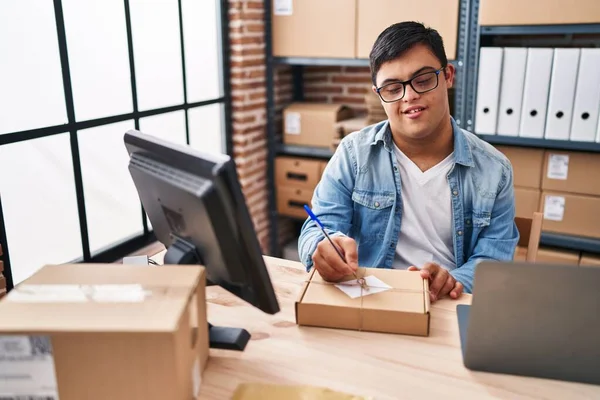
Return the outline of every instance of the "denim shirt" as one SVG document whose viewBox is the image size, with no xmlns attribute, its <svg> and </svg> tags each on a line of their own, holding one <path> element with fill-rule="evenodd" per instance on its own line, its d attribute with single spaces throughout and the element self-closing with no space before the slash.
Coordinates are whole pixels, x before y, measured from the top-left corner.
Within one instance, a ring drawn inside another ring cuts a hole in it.
<svg viewBox="0 0 600 400">
<path fill-rule="evenodd" d="M 393 151 L 393 143 L 388 121 L 383 121 L 346 136 L 341 142 L 328 164 L 312 198 L 312 209 L 331 236 L 344 235 L 352 238 L 357 242 L 360 267 L 392 268 L 402 220 L 402 199 L 400 174 L 397 160 Z M 452 203 L 453 246 L 456 268 L 450 270 L 451 275 L 462 284 L 467 293 L 472 293 L 474 273 L 477 263 L 483 260 L 512 261 L 519 236 L 514 220 L 515 208 L 512 166 L 506 157 L 496 149 L 473 134 L 461 129 L 451 118 L 454 140 L 454 163 L 447 177 Z M 324 236 L 314 222 L 307 218 L 303 225 L 298 244 L 300 258 L 308 271 L 313 267 L 312 254 Z"/>
</svg>

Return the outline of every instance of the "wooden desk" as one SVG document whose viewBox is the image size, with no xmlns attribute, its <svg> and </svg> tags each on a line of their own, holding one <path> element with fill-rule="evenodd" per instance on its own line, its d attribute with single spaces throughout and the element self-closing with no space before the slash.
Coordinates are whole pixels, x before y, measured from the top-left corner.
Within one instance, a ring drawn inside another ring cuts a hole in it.
<svg viewBox="0 0 600 400">
<path fill-rule="evenodd" d="M 250 331 L 252 338 L 244 352 L 210 350 L 210 360 L 203 376 L 200 399 L 229 399 L 239 383 L 261 381 L 270 383 L 315 385 L 381 399 L 436 398 L 478 399 L 489 398 L 524 399 L 600 399 L 600 386 L 471 371 L 463 367 L 455 308 L 458 303 L 470 303 L 471 295 L 464 295 L 458 300 L 442 299 L 432 305 L 430 337 L 421 337 L 296 326 L 293 306 L 307 274 L 300 263 L 274 258 L 264 257 L 281 307 L 281 312 L 272 316 L 264 313 L 218 287 L 208 287 L 207 294 L 209 321 L 216 325 L 241 327 Z M 162 262 L 163 252 L 152 258 L 158 262 Z"/>
</svg>

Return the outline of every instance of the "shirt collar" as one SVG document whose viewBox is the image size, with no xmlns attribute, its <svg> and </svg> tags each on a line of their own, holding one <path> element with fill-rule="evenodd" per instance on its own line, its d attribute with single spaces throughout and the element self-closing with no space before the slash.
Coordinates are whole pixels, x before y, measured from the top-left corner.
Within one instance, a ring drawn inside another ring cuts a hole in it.
<svg viewBox="0 0 600 400">
<path fill-rule="evenodd" d="M 471 149 L 463 131 L 456 123 L 454 119 L 450 117 L 453 130 L 454 142 L 454 162 L 469 167 L 473 167 L 474 165 Z M 374 141 L 370 144 L 375 145 L 380 142 L 383 142 L 385 150 L 392 152 L 393 150 L 393 143 L 389 120 L 386 120 L 384 124 L 380 127 L 375 136 Z"/>
</svg>

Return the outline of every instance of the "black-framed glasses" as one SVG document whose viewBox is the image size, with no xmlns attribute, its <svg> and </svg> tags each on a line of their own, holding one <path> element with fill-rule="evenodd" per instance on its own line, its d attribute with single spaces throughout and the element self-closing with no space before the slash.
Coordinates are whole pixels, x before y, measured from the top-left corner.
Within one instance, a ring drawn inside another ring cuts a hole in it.
<svg viewBox="0 0 600 400">
<path fill-rule="evenodd" d="M 445 69 L 445 66 L 437 70 L 420 74 L 407 81 L 398 81 L 389 83 L 378 88 L 376 90 L 382 101 L 389 103 L 401 100 L 404 96 L 406 92 L 406 85 L 410 85 L 415 92 L 421 94 L 431 91 L 437 88 L 439 83 L 439 73 Z"/>
</svg>

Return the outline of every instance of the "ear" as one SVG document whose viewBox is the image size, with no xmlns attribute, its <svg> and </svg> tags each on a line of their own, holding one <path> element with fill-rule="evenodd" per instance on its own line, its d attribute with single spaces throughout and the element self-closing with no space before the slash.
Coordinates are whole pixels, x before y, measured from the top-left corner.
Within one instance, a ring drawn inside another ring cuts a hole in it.
<svg viewBox="0 0 600 400">
<path fill-rule="evenodd" d="M 377 90 L 376 86 L 373 85 L 372 87 L 372 91 L 376 94 L 377 94 Z"/>
<path fill-rule="evenodd" d="M 449 63 L 443 71 L 446 83 L 447 88 L 449 89 L 453 87 L 453 83 L 455 78 L 456 70 L 455 66 L 454 65 Z"/>
</svg>

